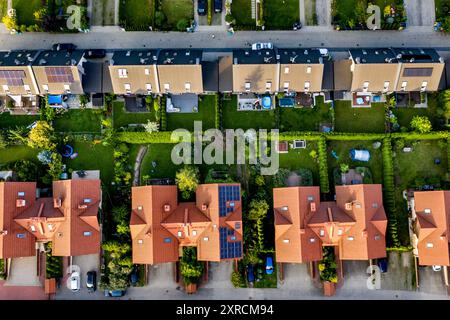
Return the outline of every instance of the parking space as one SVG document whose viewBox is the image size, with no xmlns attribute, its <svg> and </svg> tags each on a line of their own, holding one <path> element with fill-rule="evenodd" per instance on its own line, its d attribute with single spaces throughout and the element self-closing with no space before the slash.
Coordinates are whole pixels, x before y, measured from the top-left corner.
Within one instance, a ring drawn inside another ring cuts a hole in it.
<svg viewBox="0 0 450 320">
<path fill-rule="evenodd" d="M 175 263 L 163 263 L 165 264 L 160 264 L 152 266 L 148 266 L 149 270 L 148 277 L 148 287 L 153 288 L 163 288 L 172 289 L 178 287 L 178 285 L 175 281 L 174 274 L 175 276 Z M 138 290 L 140 288 L 135 288 Z"/>
<path fill-rule="evenodd" d="M 287 263 L 283 265 L 284 279 L 279 281 L 278 282 L 278 288 L 281 290 L 291 290 L 295 289 L 305 291 L 319 292 L 320 290 L 315 287 L 311 278 L 308 268 L 308 264 L 301 264 Z"/>
<path fill-rule="evenodd" d="M 224 262 L 217 263 L 213 262 L 209 263 L 208 282 L 204 283 L 203 288 L 229 288 L 229 289 L 233 288 L 231 281 L 231 276 L 233 271 L 234 265 L 234 261 L 222 261 Z"/>
<path fill-rule="evenodd" d="M 388 252 L 388 269 L 387 273 L 383 273 L 381 283 L 381 289 L 388 290 L 408 290 L 412 291 L 416 290 L 415 281 L 415 271 L 414 260 L 413 256 L 411 252 Z"/>
<path fill-rule="evenodd" d="M 37 256 L 31 257 L 13 258 L 11 262 L 11 267 L 9 276 L 6 282 L 5 281 L 5 286 L 42 286 L 37 275 Z"/>
<path fill-rule="evenodd" d="M 444 278 L 444 268 L 440 271 L 434 271 L 431 266 L 418 266 L 419 278 L 419 292 L 447 295 L 447 289 L 445 285 Z"/>
</svg>

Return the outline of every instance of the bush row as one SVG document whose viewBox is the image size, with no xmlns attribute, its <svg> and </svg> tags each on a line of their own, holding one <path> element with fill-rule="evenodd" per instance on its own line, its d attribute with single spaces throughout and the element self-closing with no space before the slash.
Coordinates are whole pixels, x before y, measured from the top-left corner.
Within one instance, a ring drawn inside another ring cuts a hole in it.
<svg viewBox="0 0 450 320">
<path fill-rule="evenodd" d="M 383 168 L 384 206 L 386 209 L 388 217 L 388 243 L 394 247 L 400 247 L 400 242 L 398 236 L 398 225 L 396 213 L 395 191 L 394 174 L 394 170 L 392 154 L 392 147 L 391 140 L 389 137 L 383 138 L 382 151 Z"/>
<path fill-rule="evenodd" d="M 329 193 L 330 190 L 329 185 L 328 169 L 327 152 L 327 146 L 325 137 L 321 137 L 318 142 L 318 150 L 319 168 L 320 184 L 320 188 L 322 193 Z"/>
<path fill-rule="evenodd" d="M 218 94 L 216 94 L 215 97 L 215 128 L 221 130 L 222 128 L 222 98 L 221 100 Z"/>
<path fill-rule="evenodd" d="M 154 132 L 150 133 L 146 132 L 117 132 L 117 139 L 122 142 L 133 144 L 138 144 L 161 143 L 165 143 L 170 144 L 175 142 L 171 140 L 171 136 L 172 132 L 170 131 L 163 131 L 159 132 Z"/>
<path fill-rule="evenodd" d="M 161 123 L 160 130 L 162 131 L 166 131 L 167 129 L 167 121 L 166 102 L 166 97 L 165 95 L 161 97 L 159 101 L 160 105 L 159 107 L 161 115 Z"/>
</svg>

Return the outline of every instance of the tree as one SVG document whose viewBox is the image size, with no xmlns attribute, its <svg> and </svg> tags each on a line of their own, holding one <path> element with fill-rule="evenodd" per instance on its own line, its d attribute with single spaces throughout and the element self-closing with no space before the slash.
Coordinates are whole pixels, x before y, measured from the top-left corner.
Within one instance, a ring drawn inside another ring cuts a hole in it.
<svg viewBox="0 0 450 320">
<path fill-rule="evenodd" d="M 410 124 L 411 128 L 416 131 L 420 133 L 427 133 L 431 131 L 432 129 L 432 125 L 428 117 L 424 116 L 414 116 Z"/>
<path fill-rule="evenodd" d="M 349 165 L 345 163 L 341 163 L 340 166 L 340 170 L 342 174 L 344 174 L 348 172 L 349 170 Z"/>
<path fill-rule="evenodd" d="M 159 123 L 157 122 L 153 122 L 149 120 L 148 120 L 147 124 L 144 124 L 143 126 L 146 132 L 150 133 L 154 132 L 158 132 L 159 130 Z"/>
<path fill-rule="evenodd" d="M 195 283 L 199 280 L 203 273 L 204 269 L 204 265 L 197 260 L 197 251 L 195 247 L 183 247 L 183 255 L 180 261 L 180 273 L 182 276 L 185 284 L 190 284 Z"/>
<path fill-rule="evenodd" d="M 185 19 L 182 19 L 177 22 L 177 30 L 180 31 L 186 31 L 186 30 L 189 26 L 189 22 Z"/>
<path fill-rule="evenodd" d="M 56 138 L 54 134 L 54 130 L 52 126 L 48 122 L 44 121 L 37 121 L 36 126 L 30 130 L 28 137 L 28 145 L 33 148 L 52 150 L 56 148 L 56 144 L 55 142 Z"/>
<path fill-rule="evenodd" d="M 269 206 L 266 200 L 262 199 L 260 200 L 254 199 L 250 202 L 249 209 L 249 213 L 248 218 L 252 220 L 259 220 L 263 218 L 267 215 L 267 211 L 269 210 Z"/>
<path fill-rule="evenodd" d="M 12 143 L 20 144 L 24 144 L 28 142 L 26 135 L 27 135 L 28 129 L 24 126 L 18 126 L 16 127 L 8 130 L 7 135 L 8 140 Z"/>
<path fill-rule="evenodd" d="M 33 13 L 35 20 L 39 22 L 43 22 L 45 18 L 48 14 L 48 11 L 46 7 L 43 7 Z"/>
<path fill-rule="evenodd" d="M 6 140 L 3 134 L 0 131 L 0 149 L 3 149 L 7 147 L 7 145 L 8 145 Z"/>
<path fill-rule="evenodd" d="M 199 183 L 199 171 L 197 167 L 191 166 L 186 166 L 179 170 L 176 174 L 176 182 L 179 189 L 182 193 L 182 197 L 185 199 L 189 199 L 191 195 L 196 189 Z"/>
<path fill-rule="evenodd" d="M 5 26 L 8 30 L 18 30 L 19 28 L 15 15 L 15 14 L 10 16 L 8 15 L 4 16 L 2 19 L 2 21 Z"/>
</svg>

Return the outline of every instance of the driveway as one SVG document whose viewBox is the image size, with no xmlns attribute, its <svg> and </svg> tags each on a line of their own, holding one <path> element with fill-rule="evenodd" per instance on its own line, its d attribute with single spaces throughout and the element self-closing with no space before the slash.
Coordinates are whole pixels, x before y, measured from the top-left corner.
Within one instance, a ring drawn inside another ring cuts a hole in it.
<svg viewBox="0 0 450 320">
<path fill-rule="evenodd" d="M 231 281 L 231 276 L 233 271 L 234 265 L 234 261 L 224 261 L 219 263 L 213 262 L 209 263 L 208 282 L 202 285 L 202 288 L 215 288 L 219 289 L 222 288 L 229 289 L 233 288 Z"/>
<path fill-rule="evenodd" d="M 435 4 L 434 0 L 404 0 L 404 2 L 407 14 L 407 24 L 411 26 L 433 26 L 435 19 Z"/>
<path fill-rule="evenodd" d="M 284 291 L 295 290 L 301 290 L 307 292 L 309 292 L 313 295 L 322 291 L 315 287 L 309 273 L 307 264 L 302 264 L 286 263 L 283 264 L 284 278 L 283 280 L 278 280 L 278 290 Z"/>
<path fill-rule="evenodd" d="M 50 298 L 45 293 L 43 288 L 39 286 L 7 286 L 4 281 L 0 281 L 0 300 L 47 300 Z"/>
<path fill-rule="evenodd" d="M 163 263 L 165 264 L 160 264 L 152 266 L 148 266 L 149 270 L 148 279 L 148 288 L 166 288 L 171 289 L 179 287 L 174 278 L 175 263 Z M 140 288 L 135 288 L 138 290 Z"/>
<path fill-rule="evenodd" d="M 9 277 L 4 285 L 7 286 L 36 286 L 41 287 L 41 284 L 37 275 L 37 256 L 32 257 L 12 258 L 11 267 Z"/>
<path fill-rule="evenodd" d="M 431 266 L 418 266 L 419 276 L 419 291 L 421 292 L 435 294 L 441 294 L 446 295 L 447 291 L 444 281 L 444 277 L 443 270 L 439 272 L 434 272 Z"/>
<path fill-rule="evenodd" d="M 332 29 L 331 22 L 331 1 L 333 0 L 316 0 L 316 9 L 315 7 L 317 18 L 317 22 L 318 26 L 323 26 L 330 27 L 330 29 Z"/>
</svg>

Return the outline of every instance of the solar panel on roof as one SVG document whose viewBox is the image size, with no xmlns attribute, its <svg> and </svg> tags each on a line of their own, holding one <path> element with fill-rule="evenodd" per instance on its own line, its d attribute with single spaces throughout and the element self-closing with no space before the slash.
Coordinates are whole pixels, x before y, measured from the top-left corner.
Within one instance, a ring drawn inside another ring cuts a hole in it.
<svg viewBox="0 0 450 320">
<path fill-rule="evenodd" d="M 220 255 L 221 259 L 227 259 L 238 258 L 242 257 L 242 243 L 241 241 L 237 241 L 229 242 L 228 240 L 228 236 L 230 235 L 235 238 L 234 234 L 234 230 L 232 230 L 227 227 L 222 227 L 219 229 L 220 235 Z"/>
<path fill-rule="evenodd" d="M 23 79 L 27 77 L 26 76 L 25 72 L 22 70 L 0 70 L 0 79 L 5 80 L 6 80 L 8 86 L 23 86 L 24 84 Z"/>
<path fill-rule="evenodd" d="M 238 201 L 240 201 L 240 186 L 220 186 L 219 189 L 219 216 L 222 217 L 226 216 L 234 210 L 234 203 L 230 203 L 230 207 L 227 207 L 227 202 Z"/>
<path fill-rule="evenodd" d="M 71 68 L 69 67 L 47 67 L 45 70 L 47 77 L 49 83 L 73 83 L 74 79 Z"/>
</svg>

